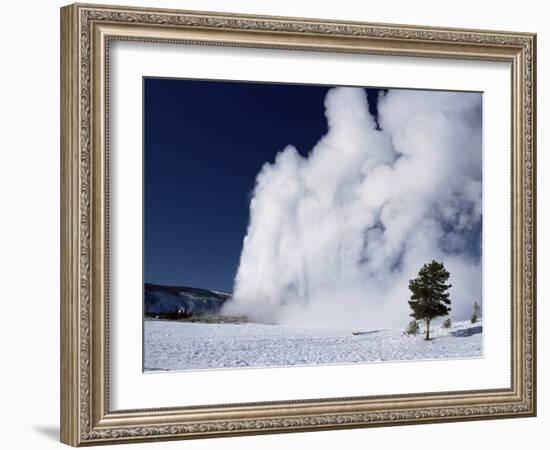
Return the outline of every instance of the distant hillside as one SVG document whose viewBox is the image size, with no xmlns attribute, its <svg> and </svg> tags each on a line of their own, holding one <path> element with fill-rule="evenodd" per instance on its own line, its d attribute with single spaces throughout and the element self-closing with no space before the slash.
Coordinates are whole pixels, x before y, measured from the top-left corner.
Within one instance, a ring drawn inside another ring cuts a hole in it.
<svg viewBox="0 0 550 450">
<path fill-rule="evenodd" d="M 186 318 L 206 314 L 214 314 L 219 312 L 224 303 L 231 297 L 230 293 L 220 291 L 181 286 L 182 287 L 156 285 L 156 284 L 144 283 L 144 312 L 147 317 Z"/>
</svg>

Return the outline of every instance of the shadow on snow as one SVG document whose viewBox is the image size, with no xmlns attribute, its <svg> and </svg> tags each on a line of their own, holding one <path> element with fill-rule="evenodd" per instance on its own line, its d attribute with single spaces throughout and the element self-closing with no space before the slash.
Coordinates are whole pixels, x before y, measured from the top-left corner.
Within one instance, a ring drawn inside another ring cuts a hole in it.
<svg viewBox="0 0 550 450">
<path fill-rule="evenodd" d="M 474 326 L 476 327 L 466 328 L 468 329 L 458 330 L 451 333 L 455 337 L 468 337 L 477 334 L 482 333 L 482 326 Z"/>
</svg>

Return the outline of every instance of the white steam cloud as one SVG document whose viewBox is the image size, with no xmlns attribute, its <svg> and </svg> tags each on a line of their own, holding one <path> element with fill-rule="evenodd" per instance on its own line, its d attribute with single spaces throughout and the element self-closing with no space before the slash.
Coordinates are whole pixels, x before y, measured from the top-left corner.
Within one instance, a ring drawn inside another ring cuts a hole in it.
<svg viewBox="0 0 550 450">
<path fill-rule="evenodd" d="M 246 315 L 253 320 L 288 325 L 373 328 L 401 326 L 410 320 L 408 280 L 415 277 L 423 264 L 435 259 L 443 262 L 451 274 L 452 319 L 461 320 L 468 316 L 474 301 L 481 302 L 481 219 L 482 215 L 481 94 L 403 90 L 392 90 L 378 96 L 378 126 L 368 107 L 366 90 L 358 88 L 334 88 L 328 92 L 325 102 L 328 131 L 304 158 L 290 145 L 277 154 L 274 164 L 266 163 L 258 175 L 250 207 L 250 222 L 244 241 L 232 299 L 225 307 L 225 313 Z"/>
</svg>

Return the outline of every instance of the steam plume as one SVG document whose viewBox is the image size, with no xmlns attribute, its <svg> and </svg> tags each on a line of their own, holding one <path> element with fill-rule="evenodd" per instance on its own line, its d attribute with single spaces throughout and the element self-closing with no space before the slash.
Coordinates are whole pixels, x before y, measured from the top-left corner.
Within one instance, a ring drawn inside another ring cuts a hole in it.
<svg viewBox="0 0 550 450">
<path fill-rule="evenodd" d="M 467 318 L 474 301 L 481 301 L 481 221 L 482 215 L 481 94 L 406 90 L 392 90 L 379 95 L 377 121 L 369 112 L 366 93 L 362 88 L 334 88 L 327 93 L 325 103 L 328 131 L 304 158 L 290 145 L 277 154 L 274 163 L 266 163 L 258 175 L 250 206 L 250 220 L 235 281 L 234 296 L 224 309 L 227 314 L 243 314 L 257 321 L 292 325 L 371 328 L 401 326 L 409 320 L 408 280 L 416 276 L 422 264 L 433 259 L 442 261 L 451 273 L 452 318 L 456 320 Z"/>
</svg>

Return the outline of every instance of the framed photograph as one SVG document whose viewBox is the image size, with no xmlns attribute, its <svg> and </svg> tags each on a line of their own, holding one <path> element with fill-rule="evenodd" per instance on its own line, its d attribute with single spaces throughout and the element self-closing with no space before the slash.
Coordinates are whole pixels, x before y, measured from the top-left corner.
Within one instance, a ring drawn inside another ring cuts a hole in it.
<svg viewBox="0 0 550 450">
<path fill-rule="evenodd" d="M 458 29 L 75 4 L 61 8 L 61 297 L 61 441 L 72 446 L 98 444 L 532 416 L 536 414 L 536 277 L 535 146 L 536 35 L 529 33 Z"/>
</svg>

